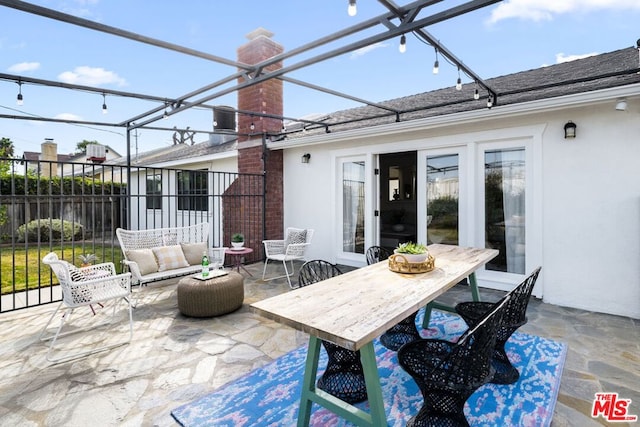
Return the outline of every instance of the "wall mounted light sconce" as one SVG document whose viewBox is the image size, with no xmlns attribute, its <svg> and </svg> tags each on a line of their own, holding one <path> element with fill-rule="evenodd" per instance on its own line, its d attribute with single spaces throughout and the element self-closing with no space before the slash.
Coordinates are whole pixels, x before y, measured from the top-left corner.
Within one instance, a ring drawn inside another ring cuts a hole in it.
<svg viewBox="0 0 640 427">
<path fill-rule="evenodd" d="M 567 139 L 572 139 L 576 137 L 576 133 L 577 125 L 571 121 L 568 121 L 564 126 L 564 138 Z"/>
<path fill-rule="evenodd" d="M 305 164 L 306 164 L 310 163 L 311 154 L 310 153 L 306 153 L 301 156 L 301 162 Z"/>
<path fill-rule="evenodd" d="M 615 108 L 616 111 L 626 111 L 627 109 L 627 103 L 625 99 L 621 99 L 617 101 Z"/>
</svg>

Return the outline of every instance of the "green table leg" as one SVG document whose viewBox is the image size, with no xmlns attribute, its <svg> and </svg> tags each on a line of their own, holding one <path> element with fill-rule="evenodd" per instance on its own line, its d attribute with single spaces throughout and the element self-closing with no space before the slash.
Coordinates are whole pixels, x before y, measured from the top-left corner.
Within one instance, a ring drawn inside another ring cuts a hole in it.
<svg viewBox="0 0 640 427">
<path fill-rule="evenodd" d="M 298 420 L 298 427 L 309 427 L 312 403 L 312 397 L 315 392 L 315 385 L 317 373 L 321 342 L 317 337 L 311 336 L 309 341 L 308 352 L 305 364 L 305 371 L 302 385 L 302 389 Z"/>
<path fill-rule="evenodd" d="M 434 308 L 441 310 L 455 313 L 455 308 L 451 306 L 437 302 L 438 301 L 432 301 L 425 306 L 425 311 L 423 320 L 422 325 L 423 329 L 427 329 L 429 325 L 431 313 Z M 472 299 L 472 300 L 476 302 L 481 301 L 475 273 L 471 273 L 468 278 Z"/>
<path fill-rule="evenodd" d="M 387 423 L 379 375 L 376 362 L 373 341 L 360 348 L 361 359 L 367 388 L 368 401 L 372 412 L 368 413 L 315 387 L 321 340 L 311 335 L 305 368 L 297 427 L 309 427 L 312 403 L 316 403 L 335 413 L 341 417 L 359 426 L 386 427 Z"/>
<path fill-rule="evenodd" d="M 385 427 L 388 425 L 385 411 L 381 385 L 376 360 L 373 342 L 370 342 L 360 349 L 361 359 L 364 373 L 368 399 L 371 413 L 371 425 L 374 427 Z"/>
</svg>

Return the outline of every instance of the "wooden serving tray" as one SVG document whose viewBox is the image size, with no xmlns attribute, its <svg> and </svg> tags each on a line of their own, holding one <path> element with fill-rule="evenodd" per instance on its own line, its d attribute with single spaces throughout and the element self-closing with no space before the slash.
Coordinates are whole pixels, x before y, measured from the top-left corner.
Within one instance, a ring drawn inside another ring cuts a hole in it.
<svg viewBox="0 0 640 427">
<path fill-rule="evenodd" d="M 406 258 L 401 254 L 393 254 L 388 258 L 389 270 L 399 273 L 417 274 L 432 271 L 435 267 L 435 259 L 430 253 L 426 261 L 418 263 L 408 262 Z"/>
</svg>

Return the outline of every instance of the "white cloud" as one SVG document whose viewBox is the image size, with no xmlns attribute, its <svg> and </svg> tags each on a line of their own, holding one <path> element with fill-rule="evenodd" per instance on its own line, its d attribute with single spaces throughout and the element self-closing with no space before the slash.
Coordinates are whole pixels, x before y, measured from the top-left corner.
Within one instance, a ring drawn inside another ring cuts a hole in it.
<svg viewBox="0 0 640 427">
<path fill-rule="evenodd" d="M 576 55 L 565 55 L 564 53 L 560 53 L 556 54 L 556 63 L 563 63 L 572 61 L 585 58 L 588 57 L 598 55 L 597 51 L 591 53 Z"/>
<path fill-rule="evenodd" d="M 84 85 L 97 86 L 109 84 L 114 84 L 118 86 L 126 86 L 126 80 L 120 77 L 115 73 L 99 67 L 80 66 L 71 71 L 66 71 L 57 76 L 60 80 L 66 83 Z"/>
<path fill-rule="evenodd" d="M 55 116 L 56 119 L 64 120 L 68 120 L 81 121 L 82 119 L 82 117 L 71 113 L 60 113 Z"/>
<path fill-rule="evenodd" d="M 358 49 L 351 53 L 350 57 L 351 59 L 355 59 L 368 53 L 376 49 L 381 48 L 388 46 L 388 44 L 386 43 L 379 42 L 374 44 L 366 46 L 362 48 Z"/>
<path fill-rule="evenodd" d="M 571 12 L 578 12 L 582 13 L 606 9 L 613 10 L 640 10 L 640 2 L 637 0 L 506 0 L 498 5 L 492 12 L 488 22 L 492 24 L 504 19 L 515 18 L 535 21 L 552 20 L 555 15 Z"/>
<path fill-rule="evenodd" d="M 11 66 L 8 69 L 9 72 L 15 72 L 19 73 L 32 71 L 36 70 L 40 67 L 40 63 L 36 62 L 21 62 L 23 63 L 18 63 Z"/>
</svg>

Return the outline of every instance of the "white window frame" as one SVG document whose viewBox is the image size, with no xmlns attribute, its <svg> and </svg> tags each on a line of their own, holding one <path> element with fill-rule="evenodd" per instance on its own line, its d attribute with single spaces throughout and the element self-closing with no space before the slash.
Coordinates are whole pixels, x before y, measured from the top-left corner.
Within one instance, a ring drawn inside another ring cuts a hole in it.
<svg viewBox="0 0 640 427">
<path fill-rule="evenodd" d="M 417 213 L 418 217 L 417 226 L 417 240 L 422 243 L 427 241 L 427 194 L 426 190 L 427 174 L 427 156 L 458 155 L 459 197 L 458 239 L 461 246 L 468 245 L 468 236 L 469 232 L 468 217 L 468 203 L 466 203 L 468 195 L 468 184 L 467 151 L 465 146 L 458 145 L 444 148 L 425 149 L 418 151 L 417 168 L 418 168 L 417 179 L 419 191 L 417 197 Z"/>
<path fill-rule="evenodd" d="M 541 206 L 542 191 L 541 156 L 541 132 L 522 134 L 511 132 L 509 137 L 489 140 L 477 140 L 469 149 L 474 152 L 474 192 L 476 197 L 471 198 L 475 206 L 471 212 L 477 213 L 472 217 L 474 234 L 472 238 L 472 246 L 485 247 L 485 212 L 484 208 L 485 192 L 485 173 L 484 160 L 486 151 L 505 150 L 524 147 L 525 153 L 525 227 L 526 237 L 525 274 L 519 274 L 494 271 L 483 268 L 477 271 L 476 276 L 483 286 L 508 291 L 523 280 L 533 269 L 542 264 L 542 216 L 543 212 Z M 541 287 L 536 287 L 535 295 L 542 296 L 542 291 Z"/>
</svg>

